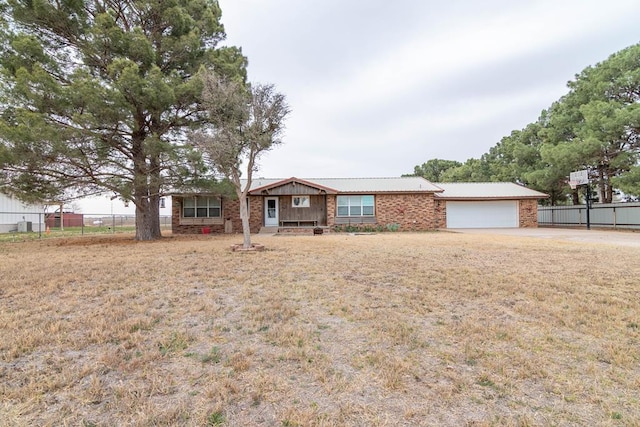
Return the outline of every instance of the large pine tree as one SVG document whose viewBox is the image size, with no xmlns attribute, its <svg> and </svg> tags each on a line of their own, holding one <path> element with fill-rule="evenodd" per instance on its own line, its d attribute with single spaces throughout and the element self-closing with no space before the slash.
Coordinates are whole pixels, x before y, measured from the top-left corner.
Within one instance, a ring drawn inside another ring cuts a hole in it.
<svg viewBox="0 0 640 427">
<path fill-rule="evenodd" d="M 574 204 L 580 203 L 577 190 L 571 190 L 568 184 L 568 177 L 572 171 L 589 169 L 591 182 L 596 186 L 600 202 L 610 203 L 613 199 L 614 189 L 618 188 L 630 195 L 640 196 L 640 44 L 636 44 L 615 53 L 602 62 L 586 68 L 568 83 L 569 92 L 541 114 L 538 120 L 504 138 L 479 159 L 470 159 L 461 166 L 449 168 L 442 173 L 442 181 L 517 181 L 549 194 L 551 203 L 563 203 L 570 196 Z M 427 165 L 435 159 L 422 165 Z"/>
<path fill-rule="evenodd" d="M 1 186 L 25 198 L 38 199 L 58 199 L 66 196 L 108 191 L 133 202 L 136 208 L 136 240 L 150 240 L 160 237 L 159 200 L 165 190 L 178 187 L 194 176 L 193 168 L 198 167 L 197 156 L 190 153 L 184 138 L 188 130 L 199 125 L 205 118 L 201 100 L 202 85 L 198 75 L 199 70 L 213 69 L 220 74 L 242 81 L 246 79 L 246 59 L 238 48 L 218 46 L 225 36 L 218 2 L 211 0 L 102 0 L 90 1 L 68 0 L 9 0 L 2 8 L 3 26 L 0 38 L 0 146 Z"/>
</svg>

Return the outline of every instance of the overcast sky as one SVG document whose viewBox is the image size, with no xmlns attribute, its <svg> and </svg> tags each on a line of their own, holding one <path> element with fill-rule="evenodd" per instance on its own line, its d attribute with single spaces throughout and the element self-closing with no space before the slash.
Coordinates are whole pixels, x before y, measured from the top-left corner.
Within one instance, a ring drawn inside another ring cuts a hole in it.
<svg viewBox="0 0 640 427">
<path fill-rule="evenodd" d="M 640 41 L 638 0 L 611 0 L 459 1 L 405 0 L 388 1 L 310 0 L 220 0 L 228 44 L 240 46 L 249 61 L 249 79 L 254 82 L 273 83 L 287 98 L 293 111 L 288 118 L 284 144 L 262 158 L 259 177 L 355 177 L 396 176 L 412 172 L 414 166 L 433 158 L 463 161 L 481 156 L 510 132 L 538 119 L 540 112 L 567 92 L 566 83 L 584 68 L 606 59 L 610 54 Z"/>
<path fill-rule="evenodd" d="M 639 42 L 640 0 L 544 0 L 524 1 L 502 0 L 469 1 L 397 0 L 393 2 L 378 0 L 220 0 L 227 37 L 226 44 L 240 46 L 249 61 L 249 78 L 252 82 L 273 83 L 287 98 L 292 110 L 287 122 L 284 143 L 261 159 L 259 177 L 384 177 L 411 173 L 414 166 L 433 158 L 463 161 L 483 155 L 503 137 L 537 119 L 542 111 L 567 92 L 566 83 L 584 68 L 606 59 L 610 54 Z M 134 212 L 132 206 L 125 210 L 121 201 L 100 197 L 98 203 L 82 203 L 83 212 Z"/>
</svg>

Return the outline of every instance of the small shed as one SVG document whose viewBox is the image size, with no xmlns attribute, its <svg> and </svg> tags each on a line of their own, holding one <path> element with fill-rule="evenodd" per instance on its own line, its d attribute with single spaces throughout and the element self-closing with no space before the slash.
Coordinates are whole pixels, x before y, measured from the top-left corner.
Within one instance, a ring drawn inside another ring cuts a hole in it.
<svg viewBox="0 0 640 427">
<path fill-rule="evenodd" d="M 53 228 L 59 228 L 62 224 L 62 228 L 71 227 L 82 227 L 84 220 L 84 215 L 82 214 L 71 212 L 63 212 L 62 215 L 58 212 L 54 212 L 56 213 L 47 214 L 46 221 L 46 226 Z"/>
</svg>

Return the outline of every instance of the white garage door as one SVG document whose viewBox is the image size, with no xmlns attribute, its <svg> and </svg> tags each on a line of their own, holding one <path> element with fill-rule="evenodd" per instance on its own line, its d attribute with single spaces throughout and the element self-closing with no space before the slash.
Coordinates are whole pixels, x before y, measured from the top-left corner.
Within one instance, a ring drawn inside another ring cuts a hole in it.
<svg viewBox="0 0 640 427">
<path fill-rule="evenodd" d="M 446 210 L 447 228 L 514 228 L 519 226 L 518 215 L 518 201 L 448 201 L 446 204 Z"/>
</svg>

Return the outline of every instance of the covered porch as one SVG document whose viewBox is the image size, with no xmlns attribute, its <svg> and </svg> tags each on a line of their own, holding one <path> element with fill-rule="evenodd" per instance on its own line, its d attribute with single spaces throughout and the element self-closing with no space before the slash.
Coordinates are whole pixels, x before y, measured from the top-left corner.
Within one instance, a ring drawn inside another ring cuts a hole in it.
<svg viewBox="0 0 640 427">
<path fill-rule="evenodd" d="M 315 229 L 328 229 L 328 194 L 336 194 L 335 190 L 316 185 L 299 179 L 292 178 L 252 190 L 250 194 L 254 196 L 262 196 L 264 206 L 263 211 L 264 215 L 263 222 L 263 227 L 280 232 L 301 232 L 306 231 L 311 232 Z"/>
</svg>

